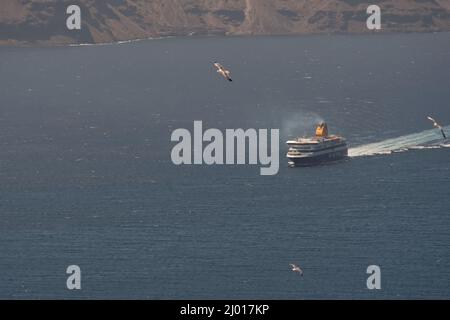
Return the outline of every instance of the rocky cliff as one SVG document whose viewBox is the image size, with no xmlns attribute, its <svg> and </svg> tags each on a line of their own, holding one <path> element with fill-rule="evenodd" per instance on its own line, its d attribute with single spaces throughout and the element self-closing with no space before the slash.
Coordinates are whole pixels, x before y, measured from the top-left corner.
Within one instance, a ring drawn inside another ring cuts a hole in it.
<svg viewBox="0 0 450 320">
<path fill-rule="evenodd" d="M 374 32 L 367 29 L 366 24 L 367 15 L 366 10 L 370 4 L 376 4 L 380 6 L 382 14 L 382 30 L 377 32 L 415 32 L 450 31 L 450 0 L 374 0 L 370 1 L 352 0 L 0 0 L 0 44 L 54 44 L 110 42 L 123 40 L 174 35 L 243 35 L 333 33 L 353 33 Z M 80 5 L 82 25 L 81 30 L 68 30 L 66 26 L 66 8 L 72 4 Z"/>
</svg>

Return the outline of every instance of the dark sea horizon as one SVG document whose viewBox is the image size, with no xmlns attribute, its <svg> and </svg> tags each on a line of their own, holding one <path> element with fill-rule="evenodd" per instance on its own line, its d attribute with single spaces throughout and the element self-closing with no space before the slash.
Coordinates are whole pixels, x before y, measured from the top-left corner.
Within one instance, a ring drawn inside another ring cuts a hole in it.
<svg viewBox="0 0 450 320">
<path fill-rule="evenodd" d="M 175 38 L 129 42 L 120 44 L 58 47 L 0 47 L 0 299 L 90 298 L 95 299 L 149 298 L 156 299 L 448 299 L 450 295 L 450 148 L 427 118 L 430 114 L 443 124 L 445 132 L 450 136 L 450 33 L 415 34 Z M 174 165 L 171 160 L 171 133 L 178 128 L 192 129 L 194 120 L 202 120 L 204 128 L 280 129 L 279 174 L 261 177 L 258 165 Z M 331 133 L 343 135 L 350 145 L 350 158 L 338 163 L 304 168 L 288 168 L 285 141 L 296 136 L 312 135 L 319 121 L 327 121 Z M 66 287 L 68 265 L 80 266 L 82 289 L 70 291 Z M 381 290 L 367 290 L 367 266 L 378 265 L 381 269 Z M 227 82 L 217 74 L 211 62 L 219 61 L 231 70 L 234 82 Z M 289 263 L 299 264 L 304 272 L 303 278 L 290 271 Z"/>
</svg>

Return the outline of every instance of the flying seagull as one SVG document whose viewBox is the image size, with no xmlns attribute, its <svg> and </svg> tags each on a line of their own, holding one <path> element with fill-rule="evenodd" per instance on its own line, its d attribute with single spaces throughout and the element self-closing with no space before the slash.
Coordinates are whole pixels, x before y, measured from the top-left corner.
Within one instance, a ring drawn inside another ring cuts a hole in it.
<svg viewBox="0 0 450 320">
<path fill-rule="evenodd" d="M 290 264 L 291 269 L 292 268 L 291 270 L 294 272 L 300 273 L 298 274 L 301 276 L 303 276 L 303 270 L 298 266 L 294 264 Z"/>
<path fill-rule="evenodd" d="M 232 80 L 230 76 L 230 71 L 225 69 L 220 63 L 216 62 L 214 62 L 214 66 L 217 68 L 217 72 L 221 74 L 224 78 L 231 82 Z"/>
<path fill-rule="evenodd" d="M 448 139 L 447 138 L 443 129 L 436 121 L 436 120 L 429 116 L 427 118 L 431 121 L 433 122 L 434 127 L 438 128 L 438 130 L 439 128 L 441 132 L 444 138 L 444 139 Z"/>
</svg>

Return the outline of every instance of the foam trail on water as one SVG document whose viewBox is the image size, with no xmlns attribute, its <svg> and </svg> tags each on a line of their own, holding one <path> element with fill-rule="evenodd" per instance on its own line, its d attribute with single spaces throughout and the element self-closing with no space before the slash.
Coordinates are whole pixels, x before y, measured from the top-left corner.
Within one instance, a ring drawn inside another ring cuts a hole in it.
<svg viewBox="0 0 450 320">
<path fill-rule="evenodd" d="M 417 133 L 406 135 L 400 137 L 388 139 L 380 142 L 372 143 L 351 148 L 348 151 L 350 157 L 367 156 L 381 154 L 389 154 L 398 151 L 404 151 L 410 149 L 426 149 L 446 147 L 449 145 L 448 140 L 444 141 L 439 130 L 431 129 Z M 445 132 L 449 132 L 450 126 L 443 127 Z"/>
</svg>

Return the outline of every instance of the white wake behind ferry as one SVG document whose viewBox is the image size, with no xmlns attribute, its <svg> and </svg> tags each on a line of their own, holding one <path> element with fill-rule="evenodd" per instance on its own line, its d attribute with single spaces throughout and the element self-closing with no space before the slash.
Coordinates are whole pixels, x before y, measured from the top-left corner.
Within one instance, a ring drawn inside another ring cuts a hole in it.
<svg viewBox="0 0 450 320">
<path fill-rule="evenodd" d="M 316 129 L 316 133 L 314 137 L 302 138 L 298 138 L 294 140 L 290 140 L 286 142 L 289 147 L 287 154 L 290 166 L 305 166 L 319 164 L 325 162 L 340 160 L 348 156 L 348 149 L 346 141 L 343 137 L 333 135 L 328 135 L 328 129 L 327 124 L 323 122 L 318 125 Z"/>
</svg>

